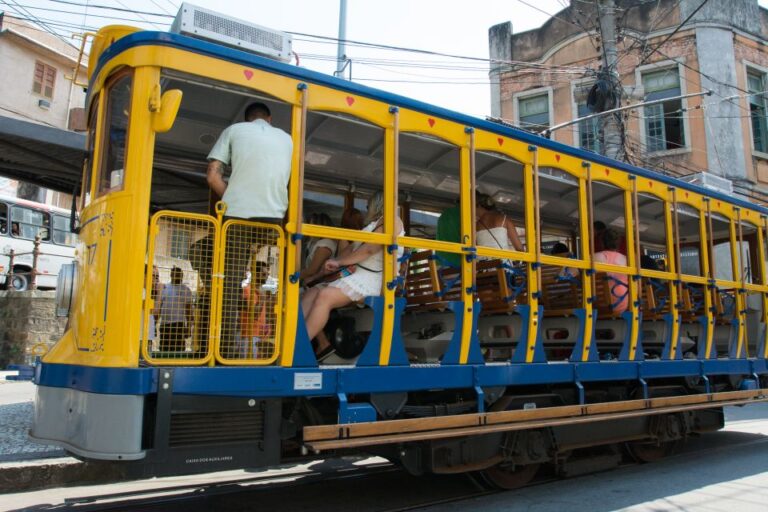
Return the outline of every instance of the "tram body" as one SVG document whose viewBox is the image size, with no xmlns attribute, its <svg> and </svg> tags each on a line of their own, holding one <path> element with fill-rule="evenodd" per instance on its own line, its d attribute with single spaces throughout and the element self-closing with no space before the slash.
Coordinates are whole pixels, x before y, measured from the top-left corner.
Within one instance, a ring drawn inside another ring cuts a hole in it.
<svg viewBox="0 0 768 512">
<path fill-rule="evenodd" d="M 84 168 L 78 244 L 67 332 L 38 365 L 33 439 L 61 445 L 81 458 L 115 461 L 139 475 L 175 474 L 269 465 L 329 451 L 366 451 L 394 459 L 414 473 L 481 471 L 496 485 L 512 487 L 543 462 L 561 461 L 587 447 L 626 443 L 641 460 L 649 460 L 686 436 L 722 427 L 722 404 L 761 401 L 768 374 L 766 250 L 767 209 L 514 129 L 452 112 L 212 43 L 172 34 L 106 26 L 95 38 L 88 69 L 88 157 Z M 273 123 L 292 135 L 294 150 L 285 227 L 224 219 L 224 205 L 213 207 L 205 181 L 206 156 L 218 134 L 256 98 L 273 110 Z M 304 326 L 300 306 L 302 247 L 311 237 L 381 244 L 384 264 L 381 295 L 333 314 L 327 332 L 337 345 L 337 356 L 318 365 Z M 158 282 L 167 283 L 177 267 L 195 303 L 182 341 L 170 350 L 150 334 Z M 474 190 L 492 194 L 518 225 L 527 250 L 508 251 L 475 245 Z M 336 217 L 378 189 L 385 194 L 384 232 L 373 233 L 305 223 L 311 212 L 326 211 Z M 627 267 L 594 262 L 591 240 L 595 220 L 607 220 L 625 239 Z M 247 299 L 227 297 L 225 261 L 236 235 L 248 274 L 238 286 Z M 459 205 L 462 242 L 435 241 L 434 227 L 440 211 Z M 610 272 L 628 275 L 629 309 L 614 315 L 606 275 Z M 556 240 L 570 245 L 571 257 L 551 256 L 545 250 Z M 656 270 L 640 268 L 641 251 L 660 262 Z M 396 213 L 409 229 L 404 237 L 394 232 Z M 576 269 L 568 280 L 557 279 L 564 268 Z"/>
</svg>

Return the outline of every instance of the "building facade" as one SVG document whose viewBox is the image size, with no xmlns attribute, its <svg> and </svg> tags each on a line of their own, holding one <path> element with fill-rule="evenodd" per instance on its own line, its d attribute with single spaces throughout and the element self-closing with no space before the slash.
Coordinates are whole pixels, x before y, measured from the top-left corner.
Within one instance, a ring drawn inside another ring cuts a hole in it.
<svg viewBox="0 0 768 512">
<path fill-rule="evenodd" d="M 710 0 L 701 7 L 702 0 L 615 0 L 618 60 L 617 69 L 623 90 L 622 105 L 657 100 L 666 100 L 622 113 L 622 142 L 626 161 L 675 176 L 685 176 L 704 171 L 731 180 L 735 192 L 756 201 L 768 202 L 768 51 L 765 46 L 768 33 L 768 11 L 758 6 L 757 0 Z M 511 22 L 495 25 L 489 31 L 490 57 L 498 62 L 491 67 L 492 115 L 523 128 L 538 131 L 590 114 L 586 99 L 604 60 L 596 1 L 572 0 L 570 5 L 537 29 L 514 35 Z M 552 132 L 551 139 L 597 152 L 604 151 L 599 121 L 592 119 Z M 680 99 L 676 97 L 710 90 L 713 94 Z"/>
<path fill-rule="evenodd" d="M 0 76 L 0 116 L 15 118 L 61 129 L 85 131 L 84 105 L 86 93 L 83 87 L 74 84 L 70 78 L 77 65 L 79 50 L 74 46 L 78 41 L 68 44 L 59 38 L 22 20 L 0 13 L 0 60 L 3 64 Z M 70 200 L 67 195 L 51 191 L 33 189 L 25 192 L 26 185 L 11 179 L 0 177 L 0 189 L 5 193 L 18 194 L 43 202 L 69 207 Z M 82 84 L 86 77 L 85 59 L 78 75 L 78 82 Z"/>
</svg>

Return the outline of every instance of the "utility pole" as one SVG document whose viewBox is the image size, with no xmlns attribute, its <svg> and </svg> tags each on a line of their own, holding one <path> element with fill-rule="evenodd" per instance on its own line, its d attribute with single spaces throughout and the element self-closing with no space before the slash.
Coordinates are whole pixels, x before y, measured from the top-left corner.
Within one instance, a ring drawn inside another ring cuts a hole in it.
<svg viewBox="0 0 768 512">
<path fill-rule="evenodd" d="M 597 5 L 603 53 L 603 68 L 604 74 L 603 79 L 607 81 L 616 98 L 616 103 L 608 108 L 620 107 L 622 87 L 617 67 L 618 55 L 616 45 L 616 20 L 615 15 L 616 9 L 615 0 L 597 0 Z M 603 135 L 603 150 L 605 155 L 611 158 L 619 159 L 623 157 L 623 149 L 621 119 L 620 114 L 601 116 L 601 131 Z"/>
<path fill-rule="evenodd" d="M 346 22 L 347 0 L 340 0 L 339 29 L 337 53 L 337 68 L 333 75 L 340 78 L 343 76 L 346 65 L 345 45 L 346 37 Z"/>
</svg>

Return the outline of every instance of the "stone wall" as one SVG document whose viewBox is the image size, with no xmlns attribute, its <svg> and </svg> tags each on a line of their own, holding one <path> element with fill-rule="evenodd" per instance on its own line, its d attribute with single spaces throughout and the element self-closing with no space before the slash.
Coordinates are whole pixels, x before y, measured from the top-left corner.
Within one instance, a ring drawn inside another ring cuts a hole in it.
<svg viewBox="0 0 768 512">
<path fill-rule="evenodd" d="M 67 319 L 55 317 L 55 291 L 23 291 L 22 292 L 8 291 L 0 291 L 0 369 L 4 368 L 9 364 L 28 364 L 33 361 L 37 351 L 43 348 L 35 345 L 44 344 L 46 351 L 63 335 Z"/>
</svg>

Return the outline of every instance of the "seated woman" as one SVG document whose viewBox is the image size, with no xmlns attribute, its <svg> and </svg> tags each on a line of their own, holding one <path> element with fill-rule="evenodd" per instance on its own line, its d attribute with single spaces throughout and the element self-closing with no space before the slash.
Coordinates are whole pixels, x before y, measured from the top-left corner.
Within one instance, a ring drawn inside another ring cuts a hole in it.
<svg viewBox="0 0 768 512">
<path fill-rule="evenodd" d="M 331 258 L 325 262 L 325 269 L 329 272 L 340 271 L 341 276 L 324 287 L 315 287 L 307 291 L 301 302 L 307 330 L 310 339 L 318 337 L 317 356 L 321 360 L 333 352 L 333 347 L 324 336 L 317 336 L 326 325 L 331 310 L 343 307 L 362 300 L 367 296 L 375 296 L 381 294 L 383 269 L 383 245 L 356 242 L 350 246 L 336 259 Z M 383 213 L 384 205 L 382 193 L 378 192 L 369 197 L 366 219 L 367 226 L 362 230 L 368 232 L 383 232 Z M 395 217 L 395 230 L 401 237 L 404 233 L 403 225 L 400 219 Z M 397 257 L 402 257 L 403 250 L 399 247 Z"/>
<path fill-rule="evenodd" d="M 524 247 L 518 236 L 515 224 L 507 216 L 496 209 L 496 204 L 490 196 L 478 192 L 476 195 L 476 245 L 481 246 L 509 250 L 513 248 L 518 251 L 523 251 Z"/>
<path fill-rule="evenodd" d="M 300 279 L 309 287 L 316 281 L 325 275 L 324 269 L 324 265 L 327 260 L 336 254 L 338 244 L 336 240 L 324 238 L 312 238 L 307 245 L 307 256 L 305 262 L 305 266 L 300 273 Z M 326 213 L 317 213 L 310 217 L 309 223 L 324 226 L 333 226 L 331 219 Z"/>
<path fill-rule="evenodd" d="M 609 279 L 608 285 L 610 289 L 611 303 L 611 307 L 614 314 L 619 314 L 626 311 L 629 302 L 628 283 L 628 278 L 626 274 L 611 272 L 606 272 Z M 610 230 L 605 230 L 602 234 L 602 250 L 594 254 L 594 262 L 625 266 L 627 265 L 627 261 L 626 256 L 618 251 L 618 240 L 615 234 Z"/>
<path fill-rule="evenodd" d="M 343 211 L 341 219 L 341 227 L 347 229 L 362 230 L 365 225 L 365 220 L 361 212 L 356 208 L 352 208 Z M 337 253 L 342 254 L 345 249 L 353 243 L 346 240 L 339 240 Z"/>
<path fill-rule="evenodd" d="M 568 248 L 563 242 L 558 242 L 553 245 L 549 255 L 565 258 L 570 258 L 571 254 Z M 557 277 L 564 279 L 570 279 L 575 277 L 579 275 L 578 269 L 570 267 L 563 267 L 559 273 Z"/>
</svg>

